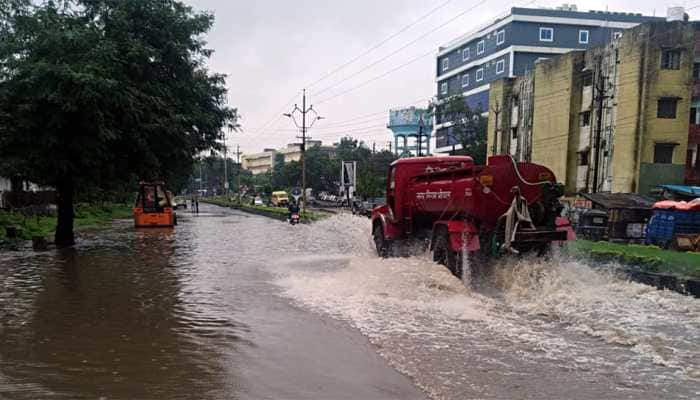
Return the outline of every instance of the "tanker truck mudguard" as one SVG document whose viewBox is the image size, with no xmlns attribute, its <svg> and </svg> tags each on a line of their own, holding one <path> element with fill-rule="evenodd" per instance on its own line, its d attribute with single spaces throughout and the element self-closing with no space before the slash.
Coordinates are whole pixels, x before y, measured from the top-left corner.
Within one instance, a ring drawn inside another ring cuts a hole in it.
<svg viewBox="0 0 700 400">
<path fill-rule="evenodd" d="M 444 157 L 421 157 L 400 159 L 391 164 L 388 174 L 386 193 L 386 204 L 372 210 L 372 235 L 378 254 L 383 257 L 392 255 L 396 246 L 407 241 L 423 241 L 429 244 L 434 260 L 446 266 L 457 276 L 462 276 L 463 257 L 469 257 L 469 263 L 475 270 L 489 259 L 504 253 L 520 254 L 525 253 L 546 254 L 553 243 L 574 239 L 568 220 L 559 216 L 563 207 L 558 200 L 563 194 L 563 186 L 557 183 L 554 174 L 546 167 L 531 163 L 517 163 L 509 156 L 490 156 L 486 165 L 476 165 L 470 156 L 448 156 Z"/>
</svg>

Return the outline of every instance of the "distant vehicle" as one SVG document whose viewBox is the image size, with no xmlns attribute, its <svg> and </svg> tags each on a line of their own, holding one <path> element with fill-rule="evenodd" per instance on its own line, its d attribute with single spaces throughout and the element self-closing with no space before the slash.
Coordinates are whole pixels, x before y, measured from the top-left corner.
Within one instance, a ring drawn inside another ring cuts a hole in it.
<svg viewBox="0 0 700 400">
<path fill-rule="evenodd" d="M 253 205 L 256 206 L 263 206 L 264 204 L 263 200 L 258 196 L 256 196 L 253 201 Z"/>
<path fill-rule="evenodd" d="M 277 191 L 272 193 L 270 202 L 273 206 L 280 207 L 284 207 L 288 205 L 289 203 L 289 198 L 287 192 L 283 191 Z"/>
<path fill-rule="evenodd" d="M 178 209 L 182 208 L 187 209 L 187 203 L 186 199 L 182 196 L 177 196 L 173 197 L 171 193 L 169 193 L 172 197 L 173 209 L 177 210 Z"/>
<path fill-rule="evenodd" d="M 298 212 L 293 212 L 290 217 L 289 221 L 291 225 L 295 225 L 299 223 L 300 221 L 300 217 Z"/>
<path fill-rule="evenodd" d="M 166 191 L 162 182 L 141 182 L 136 202 L 133 211 L 134 222 L 136 227 L 171 227 L 176 225 L 176 215 L 173 208 L 170 192 Z"/>
</svg>

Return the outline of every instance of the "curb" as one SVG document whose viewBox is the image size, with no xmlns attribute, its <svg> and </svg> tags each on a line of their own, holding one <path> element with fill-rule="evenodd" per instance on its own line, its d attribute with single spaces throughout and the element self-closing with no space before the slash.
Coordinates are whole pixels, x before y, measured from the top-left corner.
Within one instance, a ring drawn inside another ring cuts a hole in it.
<svg viewBox="0 0 700 400">
<path fill-rule="evenodd" d="M 700 279 L 686 278 L 665 274 L 646 272 L 634 269 L 627 268 L 623 270 L 631 280 L 640 283 L 655 287 L 661 290 L 672 290 L 685 295 L 689 295 L 700 299 Z"/>
</svg>

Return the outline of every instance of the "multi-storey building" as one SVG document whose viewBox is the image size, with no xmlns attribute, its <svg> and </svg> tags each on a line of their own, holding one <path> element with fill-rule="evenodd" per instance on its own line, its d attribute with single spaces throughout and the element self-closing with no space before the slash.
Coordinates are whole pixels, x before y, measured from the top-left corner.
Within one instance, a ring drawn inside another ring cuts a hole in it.
<svg viewBox="0 0 700 400">
<path fill-rule="evenodd" d="M 436 63 L 436 84 L 438 100 L 461 93 L 470 107 L 486 113 L 489 109 L 489 90 L 492 82 L 507 77 L 521 76 L 532 70 L 537 60 L 607 43 L 620 36 L 624 30 L 648 21 L 663 21 L 663 18 L 642 16 L 642 14 L 600 11 L 578 12 L 575 6 L 565 5 L 556 9 L 546 9 L 512 8 L 508 14 L 471 33 L 463 36 L 439 48 Z M 436 152 L 446 152 L 452 149 L 453 141 L 449 130 L 450 122 L 437 120 L 435 126 Z"/>
<path fill-rule="evenodd" d="M 272 170 L 276 153 L 277 153 L 275 149 L 264 149 L 263 152 L 243 155 L 242 160 L 242 168 L 251 171 L 253 175 L 255 175 L 268 172 Z"/>
<path fill-rule="evenodd" d="M 541 163 L 551 168 L 570 194 L 578 192 L 634 192 L 648 195 L 658 184 L 681 184 L 697 171 L 697 138 L 700 104 L 695 77 L 700 75 L 700 53 L 696 52 L 699 24 L 683 21 L 648 22 L 627 31 L 620 37 L 607 44 L 584 51 L 577 51 L 536 63 L 534 70 L 522 77 L 503 79 L 492 84 L 490 102 L 503 105 L 498 115 L 491 109 L 489 117 L 489 153 L 510 154 L 520 160 Z"/>
<path fill-rule="evenodd" d="M 690 124 L 689 129 L 688 144 L 685 173 L 685 180 L 687 184 L 700 186 L 700 59 L 695 58 L 692 73 L 693 84 L 692 91 L 692 99 L 689 120 Z M 695 35 L 695 54 L 700 56 L 700 30 L 696 30 Z"/>
<path fill-rule="evenodd" d="M 272 149 L 265 149 L 260 153 L 248 154 L 243 156 L 242 165 L 243 169 L 249 170 L 255 175 L 268 172 L 273 169 L 277 155 L 282 155 L 284 164 L 294 161 L 300 161 L 302 152 L 301 149 L 301 143 L 290 143 L 286 146 L 278 150 Z M 308 140 L 306 143 L 306 148 L 319 147 L 322 152 L 330 157 L 335 157 L 336 148 L 333 146 L 323 146 L 321 140 Z"/>
</svg>

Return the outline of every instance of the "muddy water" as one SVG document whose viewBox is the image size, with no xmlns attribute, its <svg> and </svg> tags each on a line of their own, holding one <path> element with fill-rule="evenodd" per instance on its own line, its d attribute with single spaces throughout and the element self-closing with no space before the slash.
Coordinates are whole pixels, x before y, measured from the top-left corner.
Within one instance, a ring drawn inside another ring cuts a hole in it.
<svg viewBox="0 0 700 400">
<path fill-rule="evenodd" d="M 553 261 L 526 260 L 504 263 L 479 287 L 471 290 L 423 255 L 382 261 L 372 253 L 367 219 L 340 215 L 310 226 L 295 226 L 209 207 L 198 217 L 185 218 L 175 231 L 134 231 L 128 223 L 120 223 L 105 231 L 85 234 L 74 252 L 0 253 L 0 398 L 309 398 L 338 399 L 432 398 L 641 399 L 700 397 L 700 301 L 621 280 L 610 273 L 556 256 Z"/>
<path fill-rule="evenodd" d="M 294 228 L 268 219 L 230 212 L 220 208 L 203 206 L 197 217 L 182 212 L 176 230 L 134 230 L 128 221 L 120 222 L 105 231 L 84 233 L 75 250 L 40 253 L 24 252 L 0 253 L 0 398 L 14 399 L 295 399 L 299 398 L 368 399 L 418 399 L 427 397 L 409 379 L 390 367 L 361 333 L 347 328 L 345 323 L 300 309 L 281 296 L 270 271 L 287 254 L 277 243 L 289 240 Z"/>
</svg>

